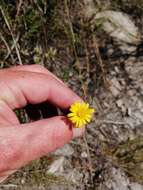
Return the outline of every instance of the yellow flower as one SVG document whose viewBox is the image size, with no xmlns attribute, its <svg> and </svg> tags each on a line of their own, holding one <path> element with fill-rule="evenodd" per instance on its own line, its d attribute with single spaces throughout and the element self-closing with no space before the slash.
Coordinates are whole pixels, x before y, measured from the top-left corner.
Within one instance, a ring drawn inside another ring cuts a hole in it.
<svg viewBox="0 0 143 190">
<path fill-rule="evenodd" d="M 75 102 L 75 103 L 71 105 L 70 110 L 71 113 L 70 113 L 67 115 L 69 119 L 75 126 L 75 127 L 79 128 L 84 126 L 86 124 L 90 122 L 92 118 L 92 114 L 94 113 L 94 109 L 90 108 L 88 103 L 83 102 L 79 103 L 81 102 Z"/>
</svg>

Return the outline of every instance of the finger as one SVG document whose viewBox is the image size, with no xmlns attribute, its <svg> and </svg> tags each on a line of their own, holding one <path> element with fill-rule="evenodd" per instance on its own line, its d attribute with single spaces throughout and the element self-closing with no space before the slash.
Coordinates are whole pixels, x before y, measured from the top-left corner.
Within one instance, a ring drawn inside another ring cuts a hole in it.
<svg viewBox="0 0 143 190">
<path fill-rule="evenodd" d="M 11 126 L 11 124 L 18 124 L 19 122 L 19 121 L 15 114 L 9 107 L 6 103 L 1 101 L 0 104 L 0 127 L 1 127 L 3 123 L 3 126 Z M 8 70 L 19 71 L 26 71 L 37 72 L 50 75 L 54 77 L 58 80 L 64 84 L 61 80 L 60 80 L 54 75 L 50 72 L 44 67 L 40 65 L 37 65 L 33 64 L 35 65 L 31 65 L 15 66 L 12 67 Z"/>
<path fill-rule="evenodd" d="M 24 65 L 20 66 L 22 65 L 18 66 L 14 66 L 8 69 L 10 70 L 13 71 L 11 70 L 16 71 L 23 71 L 36 72 L 45 74 L 49 74 L 50 72 L 44 67 L 40 65 L 34 65 L 36 64 L 32 65 Z"/>
<path fill-rule="evenodd" d="M 16 127 L 3 128 L 3 130 L 0 129 L 1 136 L 0 151 L 1 152 L 0 159 L 0 172 L 1 176 L 3 176 L 7 174 L 6 172 L 10 170 L 12 171 L 15 170 L 31 161 L 47 154 L 48 153 L 53 151 L 60 147 L 64 146 L 63 145 L 71 140 L 73 136 L 73 131 L 71 125 L 66 119 L 66 118 L 58 116 L 50 119 L 47 119 L 27 124 L 23 124 L 23 127 L 16 126 Z"/>
<path fill-rule="evenodd" d="M 64 85 L 65 85 L 65 83 L 49 71 L 43 66 L 41 65 L 32 64 L 34 65 L 29 65 L 15 66 L 11 67 L 10 70 L 19 71 L 27 71 L 41 73 L 46 74 L 51 76 L 60 82 Z"/>
<path fill-rule="evenodd" d="M 6 102 L 12 109 L 22 107 L 29 103 L 35 104 L 40 103 L 45 101 L 49 101 L 57 106 L 61 108 L 68 108 L 73 102 L 77 101 L 81 101 L 81 99 L 74 92 L 64 85 L 63 85 L 58 81 L 50 75 L 43 74 L 39 73 L 20 71 L 7 71 L 0 73 L 0 79 L 1 83 L 0 90 L 1 91 L 0 98 Z M 6 75 L 8 77 L 3 77 Z"/>
<path fill-rule="evenodd" d="M 19 121 L 15 114 L 5 102 L 1 101 L 0 102 L 0 127 L 3 126 L 12 126 L 10 125 L 14 124 L 12 125 L 19 124 Z"/>
</svg>

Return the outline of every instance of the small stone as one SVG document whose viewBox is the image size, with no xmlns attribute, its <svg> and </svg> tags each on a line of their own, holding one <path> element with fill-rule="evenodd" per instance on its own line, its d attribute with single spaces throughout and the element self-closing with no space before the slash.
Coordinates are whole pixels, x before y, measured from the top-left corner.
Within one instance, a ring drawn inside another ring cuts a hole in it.
<svg viewBox="0 0 143 190">
<path fill-rule="evenodd" d="M 107 102 L 103 102 L 104 106 L 107 108 L 109 108 L 109 104 Z"/>
<path fill-rule="evenodd" d="M 25 178 L 21 179 L 21 184 L 25 184 L 25 179 L 23 179 Z"/>
<path fill-rule="evenodd" d="M 120 108 L 121 108 L 123 104 L 124 104 L 122 99 L 120 99 L 116 101 L 117 106 Z"/>
<path fill-rule="evenodd" d="M 122 89 L 120 84 L 118 80 L 115 78 L 114 78 L 110 81 L 111 82 L 110 89 L 110 90 L 113 95 L 113 96 L 117 97 L 119 94 L 121 90 Z"/>
<path fill-rule="evenodd" d="M 87 158 L 88 156 L 86 152 L 82 152 L 81 155 L 82 158 Z"/>
<path fill-rule="evenodd" d="M 117 73 L 121 72 L 120 71 L 118 67 L 116 65 L 115 68 L 114 68 L 116 72 Z"/>
<path fill-rule="evenodd" d="M 131 107 L 127 108 L 127 112 L 128 116 L 131 116 L 132 112 L 131 113 L 131 108 L 129 108 Z"/>
<path fill-rule="evenodd" d="M 54 173 L 58 174 L 56 173 L 62 173 L 64 169 L 63 168 L 64 161 L 64 157 L 60 157 L 60 158 L 54 161 L 50 166 L 47 172 L 47 173 L 56 174 Z"/>
</svg>

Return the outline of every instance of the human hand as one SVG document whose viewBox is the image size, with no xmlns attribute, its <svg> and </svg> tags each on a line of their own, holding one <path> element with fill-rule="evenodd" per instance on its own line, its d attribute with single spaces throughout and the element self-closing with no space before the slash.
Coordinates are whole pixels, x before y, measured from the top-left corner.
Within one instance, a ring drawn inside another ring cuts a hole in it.
<svg viewBox="0 0 143 190">
<path fill-rule="evenodd" d="M 20 124 L 18 119 L 13 111 L 14 109 L 24 107 L 29 103 L 33 104 L 37 104 L 43 102 L 48 101 L 60 108 L 65 109 L 69 108 L 71 104 L 77 101 L 81 101 L 81 99 L 72 91 L 59 79 L 42 66 L 36 65 L 30 66 L 19 66 L 8 69 L 4 69 L 0 70 L 0 182 L 7 178 L 7 176 L 16 171 L 17 169 L 33 160 L 38 158 L 62 146 L 73 138 L 83 135 L 84 128 L 78 129 L 72 128 L 71 125 L 64 116 L 58 116 L 29 123 L 25 124 Z"/>
</svg>

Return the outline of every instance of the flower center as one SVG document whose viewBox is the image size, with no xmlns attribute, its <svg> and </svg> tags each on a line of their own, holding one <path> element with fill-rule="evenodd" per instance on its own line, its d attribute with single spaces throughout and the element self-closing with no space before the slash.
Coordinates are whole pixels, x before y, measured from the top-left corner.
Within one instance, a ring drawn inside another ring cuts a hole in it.
<svg viewBox="0 0 143 190">
<path fill-rule="evenodd" d="M 83 118 L 85 115 L 85 110 L 84 109 L 82 110 L 78 110 L 77 115 L 78 117 Z"/>
</svg>

